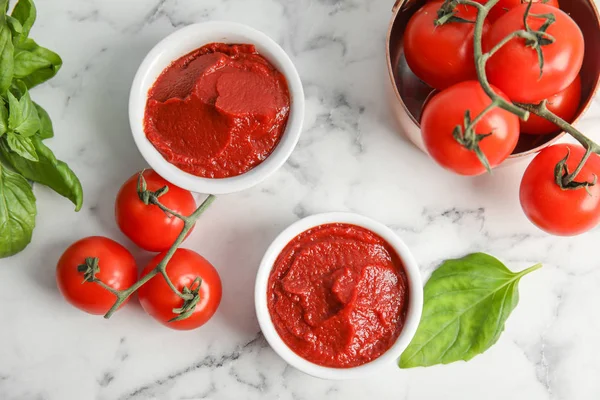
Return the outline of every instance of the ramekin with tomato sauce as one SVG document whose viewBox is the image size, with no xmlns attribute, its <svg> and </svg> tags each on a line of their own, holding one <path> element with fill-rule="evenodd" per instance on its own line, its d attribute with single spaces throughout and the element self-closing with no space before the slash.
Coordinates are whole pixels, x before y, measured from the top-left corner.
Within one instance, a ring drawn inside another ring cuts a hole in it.
<svg viewBox="0 0 600 400">
<path fill-rule="evenodd" d="M 209 22 L 185 27 L 168 36 L 152 49 L 141 64 L 132 85 L 129 108 L 131 129 L 137 146 L 144 158 L 159 175 L 178 186 L 194 192 L 218 194 L 237 192 L 251 187 L 263 181 L 283 165 L 293 151 L 301 133 L 304 114 L 304 93 L 298 73 L 290 59 L 281 47 L 266 35 L 247 26 L 229 22 Z"/>
<path fill-rule="evenodd" d="M 348 213 L 328 213 L 308 217 L 293 224 L 279 235 L 266 252 L 258 271 L 255 288 L 255 304 L 259 323 L 265 337 L 273 349 L 289 364 L 310 375 L 325 379 L 353 379 L 375 372 L 382 366 L 395 363 L 414 336 L 421 316 L 423 301 L 423 289 L 419 268 L 408 248 L 392 230 L 380 223 L 360 215 Z"/>
</svg>

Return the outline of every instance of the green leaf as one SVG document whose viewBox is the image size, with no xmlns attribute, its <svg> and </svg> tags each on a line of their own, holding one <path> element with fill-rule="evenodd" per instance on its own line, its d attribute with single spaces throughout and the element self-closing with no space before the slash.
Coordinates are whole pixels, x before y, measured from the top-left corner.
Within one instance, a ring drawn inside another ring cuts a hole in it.
<svg viewBox="0 0 600 400">
<path fill-rule="evenodd" d="M 11 85 L 14 73 L 14 48 L 12 40 L 12 33 L 5 20 L 0 25 L 0 94 L 4 94 Z"/>
<path fill-rule="evenodd" d="M 11 14 L 13 18 L 19 21 L 22 26 L 22 32 L 24 36 L 28 36 L 31 29 L 36 19 L 36 9 L 33 0 L 19 0 L 16 4 Z"/>
<path fill-rule="evenodd" d="M 23 28 L 21 24 L 17 19 L 10 16 L 6 16 L 6 20 L 14 36 L 17 36 L 23 33 Z"/>
<path fill-rule="evenodd" d="M 7 136 L 7 143 L 9 148 L 15 153 L 24 158 L 33 162 L 38 162 L 39 159 L 33 144 L 30 139 L 14 133 L 10 131 Z"/>
<path fill-rule="evenodd" d="M 8 111 L 4 103 L 5 102 L 1 102 L 0 107 L 0 137 L 4 135 L 8 130 Z"/>
<path fill-rule="evenodd" d="M 40 130 L 41 126 L 40 120 L 35 106 L 30 97 L 29 93 L 27 91 L 18 102 L 11 92 L 8 92 L 9 106 L 9 129 L 18 133 L 25 137 L 28 137 L 33 135 Z"/>
<path fill-rule="evenodd" d="M 0 151 L 12 167 L 26 178 L 49 187 L 59 194 L 71 200 L 76 205 L 76 211 L 80 211 L 83 201 L 83 193 L 81 183 L 73 171 L 64 162 L 57 160 L 53 153 L 48 147 L 44 145 L 41 139 L 35 136 L 30 139 L 34 147 L 39 158 L 39 162 L 33 162 L 16 154 L 11 152 L 0 141 Z"/>
<path fill-rule="evenodd" d="M 54 137 L 53 125 L 48 113 L 47 114 L 46 110 L 36 103 L 34 101 L 34 105 L 37 111 L 40 122 L 40 129 L 38 134 L 41 139 L 46 139 Z"/>
<path fill-rule="evenodd" d="M 520 273 L 513 273 L 494 257 L 481 253 L 476 253 L 460 259 L 446 261 L 434 272 L 425 287 L 423 315 L 416 334 L 412 341 L 401 357 L 399 364 L 401 368 L 408 368 L 452 363 L 461 360 L 467 361 L 489 349 L 499 338 L 504 329 L 505 323 L 518 302 L 519 298 L 517 285 L 523 276 L 541 267 L 537 265 Z"/>
<path fill-rule="evenodd" d="M 10 170 L 5 166 L 0 163 L 0 258 L 8 257 L 20 252 L 30 243 L 35 223 L 36 210 L 35 197 L 27 180 L 20 175 Z"/>
<path fill-rule="evenodd" d="M 14 51 L 14 77 L 21 80 L 30 88 L 40 84 L 55 76 L 62 65 L 62 60 L 59 55 L 39 45 L 32 39 L 28 38 L 18 44 Z"/>
</svg>

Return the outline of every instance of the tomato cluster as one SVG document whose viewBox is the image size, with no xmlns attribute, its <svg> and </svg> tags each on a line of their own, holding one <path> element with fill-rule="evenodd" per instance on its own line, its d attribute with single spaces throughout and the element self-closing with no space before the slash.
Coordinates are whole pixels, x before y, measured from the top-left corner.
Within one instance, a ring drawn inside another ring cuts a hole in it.
<svg viewBox="0 0 600 400">
<path fill-rule="evenodd" d="M 138 270 L 134 257 L 126 248 L 111 239 L 103 237 L 89 237 L 73 243 L 59 259 L 57 267 L 57 283 L 60 291 L 68 302 L 80 309 L 91 314 L 106 314 L 116 302 L 117 296 L 109 290 L 121 291 L 130 288 L 137 282 Z M 161 274 L 157 274 L 139 288 L 138 297 L 143 309 L 156 320 L 172 329 L 185 330 L 198 328 L 209 320 L 217 310 L 222 296 L 222 285 L 218 272 L 206 259 L 191 250 L 177 249 L 168 263 L 167 273 L 170 280 L 181 294 L 186 288 L 198 290 L 199 300 L 187 318 L 179 320 L 172 320 L 178 316 L 174 310 L 183 306 L 183 299 L 175 293 Z M 115 205 L 115 214 L 117 223 L 123 233 L 142 249 L 153 252 L 159 252 L 142 271 L 140 277 L 146 276 L 161 262 L 184 228 L 184 221 L 164 211 L 154 204 L 146 204 L 138 193 L 139 174 L 135 174 L 120 188 Z M 143 175 L 147 191 L 154 192 L 168 186 L 167 191 L 159 196 L 160 203 L 173 212 L 186 217 L 196 211 L 196 203 L 191 193 L 169 183 L 152 170 L 145 170 Z M 93 277 L 108 287 L 103 287 L 97 282 L 86 279 L 86 263 L 97 262 L 98 269 Z"/>
<path fill-rule="evenodd" d="M 404 52 L 408 64 L 415 75 L 438 92 L 425 104 L 421 119 L 423 141 L 431 157 L 443 167 L 461 175 L 480 175 L 502 163 L 515 150 L 520 134 L 541 135 L 558 132 L 560 127 L 534 114 L 528 120 L 519 120 L 517 113 L 527 114 L 521 108 L 544 103 L 548 110 L 565 121 L 572 122 L 580 106 L 582 84 L 579 75 L 584 59 L 584 37 L 576 22 L 560 8 L 558 0 L 499 0 L 480 24 L 474 24 L 482 8 L 449 1 L 436 0 L 425 3 L 409 20 L 404 35 Z M 558 235 L 575 235 L 589 230 L 600 222 L 600 192 L 595 185 L 595 176 L 600 175 L 600 158 L 594 153 L 584 160 L 585 149 L 580 145 L 548 147 L 532 162 L 521 183 L 521 203 L 526 214 L 534 224 L 547 232 Z M 575 177 L 572 173 L 583 159 L 586 164 Z M 566 157 L 566 163 L 561 170 L 556 165 Z M 488 4 L 488 0 L 475 0 L 482 5 Z"/>
</svg>

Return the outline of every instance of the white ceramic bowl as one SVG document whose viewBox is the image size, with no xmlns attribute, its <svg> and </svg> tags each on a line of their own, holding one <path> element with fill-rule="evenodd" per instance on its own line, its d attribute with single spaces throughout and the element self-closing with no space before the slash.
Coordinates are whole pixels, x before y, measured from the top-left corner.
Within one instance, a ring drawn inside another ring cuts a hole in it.
<svg viewBox="0 0 600 400">
<path fill-rule="evenodd" d="M 267 250 L 258 271 L 255 286 L 255 306 L 259 324 L 266 339 L 271 346 L 286 362 L 299 370 L 312 376 L 324 379 L 341 380 L 359 378 L 378 371 L 384 365 L 389 365 L 397 362 L 400 356 L 415 335 L 421 316 L 423 304 L 423 288 L 420 272 L 417 264 L 409 249 L 399 237 L 388 227 L 367 217 L 350 213 L 326 213 L 307 217 L 291 225 L 278 236 Z M 384 354 L 370 362 L 360 366 L 351 368 L 336 368 L 324 367 L 313 363 L 301 357 L 291 350 L 282 340 L 276 330 L 271 319 L 267 303 L 267 290 L 269 277 L 276 259 L 288 243 L 301 233 L 311 228 L 330 223 L 343 223 L 355 225 L 368 229 L 377 234 L 389 243 L 397 253 L 404 264 L 409 286 L 409 301 L 405 324 L 402 331 L 393 346 Z"/>
<path fill-rule="evenodd" d="M 188 190 L 199 193 L 223 194 L 235 192 L 250 188 L 266 179 L 283 165 L 291 154 L 299 139 L 302 129 L 305 104 L 303 88 L 298 72 L 289 57 L 279 45 L 266 35 L 248 26 L 230 22 L 208 22 L 187 26 L 169 35 L 155 46 L 148 54 L 138 69 L 131 88 L 129 104 L 129 114 L 132 133 L 136 144 L 143 157 L 156 172 L 171 183 Z M 146 137 L 143 127 L 144 114 L 149 90 L 163 70 L 180 57 L 205 45 L 213 42 L 254 44 L 262 56 L 266 58 L 286 77 L 291 98 L 291 104 L 288 124 L 280 142 L 269 157 L 253 169 L 239 176 L 219 179 L 203 178 L 188 173 L 178 168 L 163 158 Z"/>
</svg>

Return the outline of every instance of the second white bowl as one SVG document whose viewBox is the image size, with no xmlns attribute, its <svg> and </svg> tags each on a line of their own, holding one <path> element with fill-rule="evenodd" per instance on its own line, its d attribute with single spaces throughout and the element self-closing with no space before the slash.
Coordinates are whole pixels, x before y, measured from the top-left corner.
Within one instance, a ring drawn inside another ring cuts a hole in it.
<svg viewBox="0 0 600 400">
<path fill-rule="evenodd" d="M 316 377 L 324 379 L 341 380 L 359 378 L 377 372 L 382 366 L 397 362 L 402 353 L 406 349 L 416 332 L 421 316 L 423 304 L 423 287 L 419 268 L 409 249 L 401 239 L 388 227 L 376 221 L 358 214 L 346 213 L 326 213 L 307 217 L 291 225 L 278 236 L 267 250 L 258 271 L 255 286 L 255 304 L 258 321 L 265 338 L 271 346 L 286 362 L 299 370 Z M 277 332 L 273 323 L 268 309 L 267 298 L 268 281 L 274 264 L 278 256 L 288 243 L 301 233 L 318 226 L 333 223 L 343 223 L 359 226 L 374 232 L 390 244 L 397 253 L 403 263 L 409 286 L 409 298 L 405 324 L 397 340 L 384 354 L 368 363 L 357 367 L 347 368 L 333 368 L 317 365 L 299 356 L 286 345 Z"/>
<path fill-rule="evenodd" d="M 209 22 L 187 26 L 166 37 L 151 50 L 141 64 L 134 79 L 130 93 L 129 108 L 130 125 L 135 142 L 143 157 L 156 172 L 171 183 L 188 190 L 199 193 L 224 194 L 245 190 L 265 180 L 286 162 L 298 142 L 302 130 L 305 104 L 303 87 L 298 72 L 289 57 L 279 45 L 265 34 L 245 25 L 229 22 Z M 186 172 L 169 163 L 147 139 L 144 130 L 144 117 L 148 92 L 164 69 L 174 61 L 194 50 L 213 42 L 237 44 L 253 44 L 261 55 L 267 59 L 286 77 L 291 99 L 289 118 L 286 129 L 278 145 L 266 160 L 251 170 L 239 176 L 217 179 L 199 177 Z"/>
</svg>

